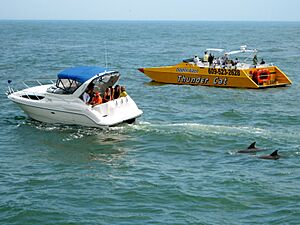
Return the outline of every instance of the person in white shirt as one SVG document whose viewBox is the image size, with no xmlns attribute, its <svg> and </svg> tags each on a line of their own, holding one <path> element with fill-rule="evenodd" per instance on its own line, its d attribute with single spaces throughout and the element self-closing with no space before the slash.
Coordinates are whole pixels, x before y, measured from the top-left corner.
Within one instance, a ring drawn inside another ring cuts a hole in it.
<svg viewBox="0 0 300 225">
<path fill-rule="evenodd" d="M 195 55 L 193 60 L 196 66 L 197 65 L 198 65 L 200 61 L 199 57 L 196 55 Z"/>
<path fill-rule="evenodd" d="M 86 92 L 84 92 L 82 97 L 84 102 L 87 104 L 88 104 L 91 98 L 89 94 Z"/>
</svg>

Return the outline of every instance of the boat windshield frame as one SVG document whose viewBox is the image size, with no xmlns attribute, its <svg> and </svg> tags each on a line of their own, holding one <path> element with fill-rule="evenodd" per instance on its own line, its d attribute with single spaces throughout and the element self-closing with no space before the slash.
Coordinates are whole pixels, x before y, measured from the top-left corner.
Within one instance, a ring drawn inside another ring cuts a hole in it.
<svg viewBox="0 0 300 225">
<path fill-rule="evenodd" d="M 118 81 L 120 77 L 120 73 L 117 71 L 111 71 L 113 72 L 109 72 L 95 78 L 90 82 L 87 85 L 88 88 L 92 83 L 92 85 L 96 91 L 101 92 L 99 93 L 104 93 L 106 89 L 106 88 L 114 86 L 114 84 Z"/>
<path fill-rule="evenodd" d="M 52 93 L 61 94 L 72 94 L 83 84 L 73 79 L 67 78 L 58 78 L 56 81 L 56 88 L 58 89 Z M 61 92 L 57 90 L 62 90 Z"/>
<path fill-rule="evenodd" d="M 235 50 L 227 52 L 225 52 L 225 55 L 230 56 L 237 55 L 241 55 L 246 54 L 246 56 L 242 57 L 245 59 L 241 60 L 245 63 L 249 60 L 253 59 L 254 56 L 257 55 L 258 51 L 257 49 L 247 49 L 247 45 L 242 45 L 239 50 Z"/>
</svg>

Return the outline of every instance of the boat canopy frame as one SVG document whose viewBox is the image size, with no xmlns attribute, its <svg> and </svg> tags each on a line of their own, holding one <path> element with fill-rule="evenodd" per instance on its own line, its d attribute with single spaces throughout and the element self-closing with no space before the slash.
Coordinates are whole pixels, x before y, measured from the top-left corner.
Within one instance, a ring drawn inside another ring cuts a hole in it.
<svg viewBox="0 0 300 225">
<path fill-rule="evenodd" d="M 230 55 L 234 55 L 246 53 L 250 53 L 248 55 L 247 54 L 243 61 L 245 63 L 256 55 L 258 51 L 257 49 L 247 49 L 247 45 L 242 45 L 239 50 L 235 50 L 227 52 L 225 52 L 225 55 L 230 56 Z"/>
<path fill-rule="evenodd" d="M 219 52 L 220 53 L 226 51 L 224 49 L 214 48 L 207 48 L 206 51 L 213 52 Z"/>
<path fill-rule="evenodd" d="M 62 71 L 57 75 L 58 77 L 56 82 L 55 87 L 51 87 L 48 91 L 49 92 L 57 94 L 72 94 L 78 90 L 84 83 L 84 89 L 93 83 L 93 86 L 97 86 L 99 89 L 103 89 L 116 83 L 120 75 L 118 71 L 112 70 L 106 68 L 90 66 L 84 66 L 82 67 L 75 67 L 67 69 Z"/>
<path fill-rule="evenodd" d="M 111 71 L 113 72 L 106 73 L 100 76 L 95 77 L 92 81 L 87 84 L 86 88 L 89 88 L 91 85 L 97 91 L 101 93 L 104 93 L 106 89 L 107 88 L 112 86 L 119 80 L 120 74 L 118 71 Z"/>
</svg>

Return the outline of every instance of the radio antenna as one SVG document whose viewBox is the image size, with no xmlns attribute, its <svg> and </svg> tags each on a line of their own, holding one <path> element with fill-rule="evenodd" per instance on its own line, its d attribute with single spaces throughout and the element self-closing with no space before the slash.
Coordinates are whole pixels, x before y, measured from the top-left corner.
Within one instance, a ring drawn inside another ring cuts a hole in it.
<svg viewBox="0 0 300 225">
<path fill-rule="evenodd" d="M 105 43 L 105 66 L 107 69 L 107 53 L 106 40 Z"/>
</svg>

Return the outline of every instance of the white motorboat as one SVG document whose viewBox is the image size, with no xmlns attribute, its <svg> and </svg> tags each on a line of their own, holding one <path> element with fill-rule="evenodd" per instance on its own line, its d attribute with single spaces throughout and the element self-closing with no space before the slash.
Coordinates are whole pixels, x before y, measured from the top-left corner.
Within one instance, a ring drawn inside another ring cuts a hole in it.
<svg viewBox="0 0 300 225">
<path fill-rule="evenodd" d="M 9 83 L 7 94 L 8 98 L 18 105 L 28 116 L 36 120 L 48 123 L 70 124 L 94 127 L 113 126 L 125 122 L 130 123 L 134 122 L 137 117 L 141 116 L 143 112 L 138 108 L 136 104 L 129 95 L 112 100 L 95 106 L 88 104 L 83 100 L 83 96 L 87 89 L 91 86 L 102 95 L 107 87 L 113 86 L 118 80 L 120 75 L 118 71 L 110 70 L 106 68 L 87 66 L 75 67 L 64 70 L 58 74 L 56 83 L 43 85 L 40 81 L 38 86 L 28 87 L 17 92 Z"/>
</svg>

